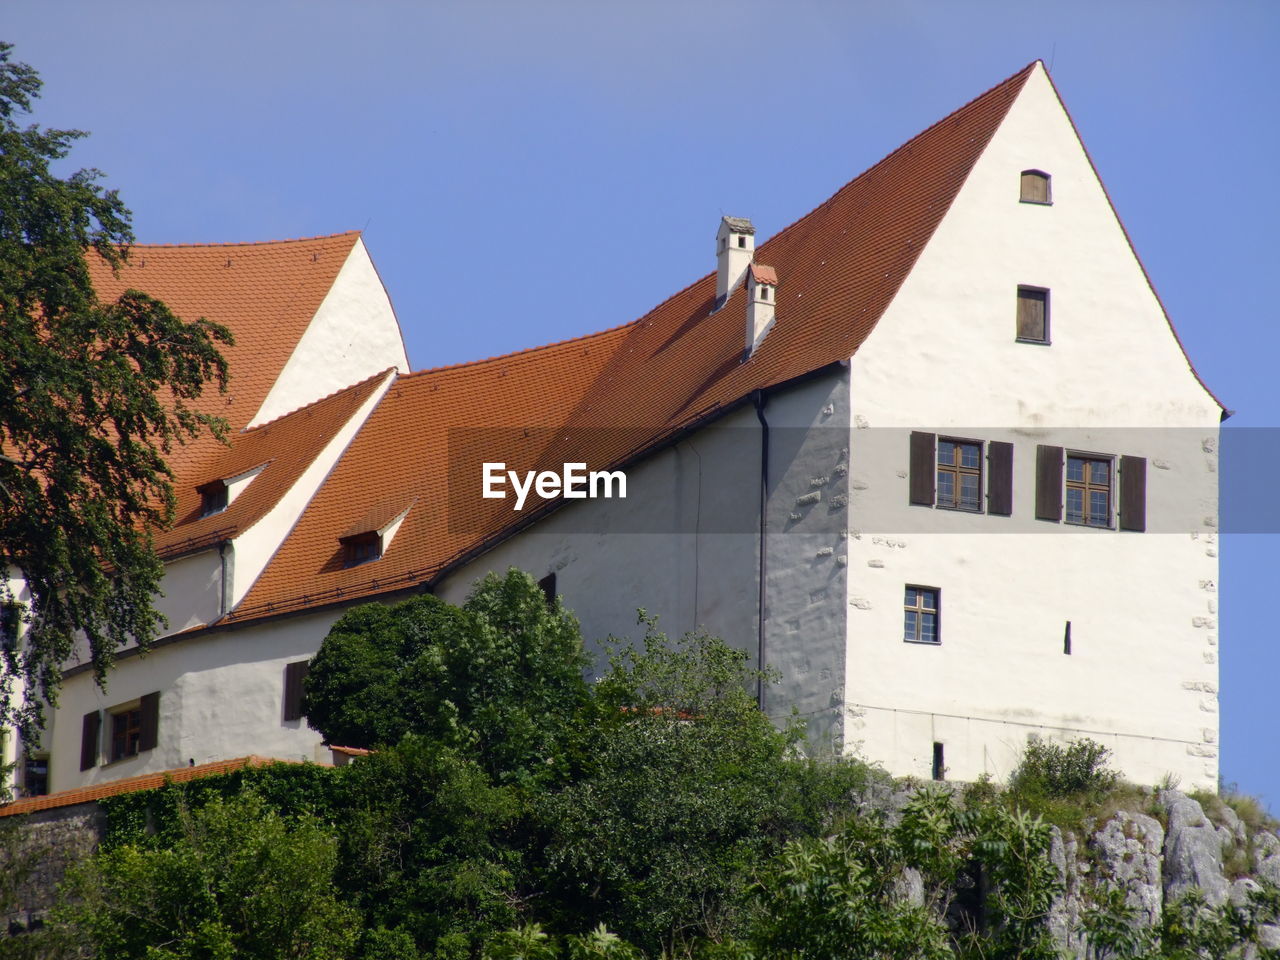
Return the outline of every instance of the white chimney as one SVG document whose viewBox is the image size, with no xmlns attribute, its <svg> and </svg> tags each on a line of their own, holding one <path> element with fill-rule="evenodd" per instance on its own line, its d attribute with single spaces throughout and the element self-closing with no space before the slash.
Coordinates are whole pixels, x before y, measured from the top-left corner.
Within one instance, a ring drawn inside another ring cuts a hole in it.
<svg viewBox="0 0 1280 960">
<path fill-rule="evenodd" d="M 749 357 L 764 339 L 774 322 L 778 280 L 774 268 L 759 264 L 751 263 L 748 270 L 747 289 L 748 296 L 746 326 L 746 352 Z"/>
<path fill-rule="evenodd" d="M 717 233 L 717 283 L 715 309 L 719 309 L 741 280 L 753 258 L 755 229 L 749 219 L 724 216 Z"/>
</svg>

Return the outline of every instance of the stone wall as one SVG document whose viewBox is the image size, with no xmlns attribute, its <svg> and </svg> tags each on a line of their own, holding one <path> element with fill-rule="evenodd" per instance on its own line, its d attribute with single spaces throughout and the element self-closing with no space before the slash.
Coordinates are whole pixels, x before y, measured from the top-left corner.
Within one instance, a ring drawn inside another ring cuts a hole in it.
<svg viewBox="0 0 1280 960">
<path fill-rule="evenodd" d="M 107 818 L 95 801 L 0 819 L 0 840 L 4 845 L 0 852 L 0 861 L 14 887 L 8 903 L 0 901 L 0 936 L 6 931 L 18 933 L 38 923 L 54 902 L 57 888 L 69 867 L 90 855 L 96 848 L 104 833 Z"/>
</svg>

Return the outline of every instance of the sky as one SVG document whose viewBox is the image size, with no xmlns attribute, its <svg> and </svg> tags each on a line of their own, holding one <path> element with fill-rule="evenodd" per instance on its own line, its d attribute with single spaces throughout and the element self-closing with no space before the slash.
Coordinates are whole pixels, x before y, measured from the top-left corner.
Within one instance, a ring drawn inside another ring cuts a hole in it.
<svg viewBox="0 0 1280 960">
<path fill-rule="evenodd" d="M 1036 58 L 1044 59 L 1194 364 L 1233 413 L 1230 429 L 1280 427 L 1276 367 L 1280 328 L 1266 278 L 1276 276 L 1280 192 L 1268 183 L 1280 150 L 1280 4 L 1266 0 L 1015 0 L 844 0 L 649 0 L 642 4 L 555 1 L 230 0 L 202 5 L 152 0 L 5 0 L 0 33 L 46 82 L 36 122 L 91 131 L 72 156 L 75 166 L 99 167 L 132 210 L 140 242 L 248 242 L 361 230 L 395 306 L 415 370 L 498 354 L 629 322 L 714 267 L 714 232 L 722 213 L 752 218 L 763 241 L 909 138 Z M 1232 533 L 1221 538 L 1222 776 L 1280 811 L 1280 632 L 1271 606 L 1280 533 Z"/>
</svg>

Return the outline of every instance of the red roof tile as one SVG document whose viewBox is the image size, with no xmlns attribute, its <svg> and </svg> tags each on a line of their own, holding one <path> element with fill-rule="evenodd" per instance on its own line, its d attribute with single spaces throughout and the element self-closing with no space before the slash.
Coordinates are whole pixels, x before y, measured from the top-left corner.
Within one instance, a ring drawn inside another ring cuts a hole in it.
<svg viewBox="0 0 1280 960">
<path fill-rule="evenodd" d="M 236 344 L 221 350 L 229 363 L 231 379 L 225 396 L 211 389 L 195 404 L 202 410 L 227 418 L 233 431 L 245 427 L 257 413 L 359 237 L 358 231 L 329 236 L 276 242 L 205 245 L 133 245 L 127 263 L 116 274 L 96 255 L 88 257 L 91 277 L 100 299 L 112 300 L 131 287 L 163 300 L 175 313 L 189 321 L 201 317 L 224 324 L 234 332 Z M 172 469 L 183 481 L 194 482 L 187 468 L 190 461 L 198 458 L 215 442 L 206 438 L 174 449 L 167 459 Z"/>
<path fill-rule="evenodd" d="M 761 264 L 752 263 L 749 268 L 754 280 L 758 283 L 777 285 L 778 281 L 776 271 L 772 266 L 768 266 Z"/>
<path fill-rule="evenodd" d="M 57 808 L 95 801 L 105 797 L 145 790 L 157 789 L 171 782 L 183 782 L 199 778 L 229 773 L 248 767 L 259 767 L 277 763 L 297 763 L 252 755 L 244 757 L 185 767 L 62 791 L 52 794 L 22 799 L 0 807 L 0 817 L 27 814 L 42 810 Z"/>
</svg>

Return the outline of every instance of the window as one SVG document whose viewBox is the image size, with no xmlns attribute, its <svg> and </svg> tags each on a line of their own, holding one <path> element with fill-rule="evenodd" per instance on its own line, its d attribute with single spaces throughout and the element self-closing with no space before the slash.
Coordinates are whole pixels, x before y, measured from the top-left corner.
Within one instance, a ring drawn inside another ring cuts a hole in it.
<svg viewBox="0 0 1280 960">
<path fill-rule="evenodd" d="M 1051 176 L 1039 170 L 1023 170 L 1020 177 L 1020 201 L 1025 203 L 1046 204 L 1051 204 Z"/>
<path fill-rule="evenodd" d="M 1088 526 L 1111 527 L 1112 475 L 1113 464 L 1110 458 L 1090 457 L 1069 454 L 1066 461 L 1065 518 L 1067 523 L 1082 524 Z"/>
<path fill-rule="evenodd" d="M 538 586 L 542 592 L 547 605 L 549 609 L 554 610 L 556 605 L 557 589 L 557 577 L 555 572 L 551 572 L 546 576 L 538 581 Z"/>
<path fill-rule="evenodd" d="M 937 742 L 933 742 L 932 770 L 931 773 L 933 781 L 944 781 L 946 769 L 945 765 L 944 744 Z"/>
<path fill-rule="evenodd" d="M 1146 460 L 1142 457 L 1069 452 L 1058 446 L 1039 445 L 1037 449 L 1036 518 L 1053 522 L 1062 522 L 1065 501 L 1065 521 L 1072 524 L 1102 528 L 1115 526 L 1124 531 L 1141 532 L 1146 530 Z"/>
<path fill-rule="evenodd" d="M 983 513 L 985 484 L 985 511 L 990 515 L 1008 516 L 1012 514 L 1013 445 L 1009 442 L 938 438 L 936 434 L 914 431 L 910 435 L 909 460 L 909 502 L 914 505 L 931 506 Z"/>
<path fill-rule="evenodd" d="M 201 496 L 201 517 L 208 516 L 224 511 L 228 505 L 228 487 L 224 481 L 219 480 L 201 487 L 197 489 Z"/>
<path fill-rule="evenodd" d="M 1021 342 L 1049 343 L 1049 290 L 1041 288 L 1018 286 L 1017 291 L 1017 324 L 1016 339 Z"/>
<path fill-rule="evenodd" d="M 904 640 L 909 642 L 930 643 L 935 644 L 940 642 L 939 625 L 939 591 L 933 588 L 906 586 L 904 606 L 905 611 Z"/>
<path fill-rule="evenodd" d="M 737 238 L 737 246 L 740 248 L 745 248 L 746 244 L 746 240 L 745 235 L 739 235 Z"/>
<path fill-rule="evenodd" d="M 48 755 L 38 755 L 36 756 L 27 756 L 24 761 L 22 775 L 22 795 L 28 797 L 48 795 Z"/>
<path fill-rule="evenodd" d="M 936 486 L 936 506 L 962 510 L 981 511 L 982 449 L 981 443 L 944 439 L 939 439 L 937 443 Z"/>
<path fill-rule="evenodd" d="M 382 537 L 376 530 L 344 538 L 341 542 L 344 550 L 344 566 L 352 567 L 379 559 L 382 554 Z"/>
<path fill-rule="evenodd" d="M 141 707 L 111 714 L 110 741 L 110 758 L 112 762 L 136 755 L 140 749 L 142 726 L 142 716 Z"/>
</svg>

